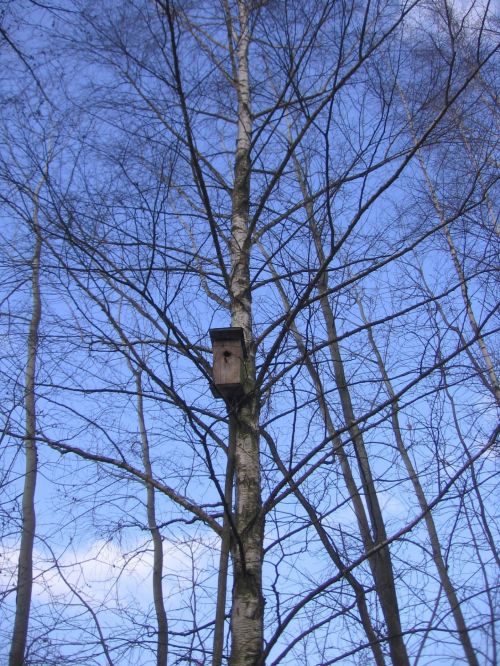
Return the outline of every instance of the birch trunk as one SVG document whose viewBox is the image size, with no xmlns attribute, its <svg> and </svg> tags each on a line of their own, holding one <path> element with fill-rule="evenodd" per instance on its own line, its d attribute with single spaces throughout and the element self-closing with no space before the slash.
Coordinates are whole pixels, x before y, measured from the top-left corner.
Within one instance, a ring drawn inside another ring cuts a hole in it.
<svg viewBox="0 0 500 666">
<path fill-rule="evenodd" d="M 163 568 L 163 548 L 161 534 L 157 524 L 156 515 L 155 488 L 147 482 L 146 486 L 147 498 L 147 521 L 153 543 L 153 565 L 152 578 L 153 596 L 157 625 L 157 641 L 156 662 L 157 666 L 166 666 L 168 654 L 168 622 L 164 603 L 162 586 Z M 135 376 L 137 396 L 137 411 L 141 441 L 143 464 L 145 473 L 152 478 L 152 469 L 149 451 L 149 445 L 144 414 L 142 391 L 142 384 L 140 371 L 135 371 Z"/>
<path fill-rule="evenodd" d="M 334 315 L 328 299 L 329 287 L 327 273 L 324 271 L 318 282 L 318 290 L 320 297 L 320 305 L 325 323 L 334 375 L 343 415 L 353 446 L 369 516 L 371 529 L 368 525 L 364 510 L 357 509 L 356 514 L 364 548 L 368 551 L 388 539 L 363 436 L 357 424 L 350 393 L 346 378 L 339 344 Z M 369 560 L 377 594 L 387 628 L 387 636 L 392 662 L 397 666 L 409 666 L 409 660 L 402 634 L 399 608 L 389 547 L 379 549 Z M 311 232 L 320 264 L 324 265 L 325 257 L 312 205 L 308 203 L 306 207 Z M 303 171 L 296 159 L 295 166 L 304 199 L 310 201 Z M 345 478 L 353 477 L 347 455 L 342 461 Z"/>
<path fill-rule="evenodd" d="M 431 545 L 433 560 L 452 612 L 459 636 L 469 666 L 480 666 L 471 642 L 468 630 L 454 586 L 448 574 L 448 569 L 442 554 L 442 550 L 433 516 L 429 509 L 423 489 L 416 471 L 404 443 L 403 437 L 398 414 L 399 409 L 394 390 L 388 375 L 380 352 L 373 335 L 371 328 L 367 327 L 368 338 L 388 394 L 392 400 L 391 413 L 391 421 L 398 451 L 404 464 L 413 487 L 421 510 L 423 514 Z M 359 310 L 364 323 L 368 324 L 361 301 L 357 299 Z"/>
<path fill-rule="evenodd" d="M 465 309 L 470 326 L 476 338 L 485 366 L 488 379 L 484 382 L 492 392 L 498 405 L 500 405 L 500 383 L 496 373 L 494 363 L 478 324 L 473 310 L 468 288 L 468 282 L 459 259 L 457 251 L 450 230 L 449 224 L 445 224 L 446 216 L 433 183 L 431 179 L 425 162 L 421 152 L 418 151 L 417 158 L 433 205 L 439 220 L 443 227 L 443 231 L 448 247 L 451 258 L 460 286 L 461 293 Z M 398 92 L 404 107 L 414 145 L 418 145 L 418 141 L 406 97 L 402 89 L 398 87 Z M 496 234 L 498 232 L 496 221 L 493 226 Z M 466 140 L 462 129 L 462 139 Z M 481 183 L 480 172 L 477 178 Z"/>
<path fill-rule="evenodd" d="M 263 605 L 262 586 L 263 520 L 259 517 L 261 505 L 259 444 L 259 401 L 255 393 L 255 351 L 252 341 L 252 318 L 249 261 L 251 244 L 249 226 L 250 158 L 252 123 L 250 105 L 248 54 L 250 35 L 246 2 L 239 0 L 238 8 L 240 30 L 237 45 L 237 76 L 238 124 L 232 202 L 231 265 L 231 305 L 232 325 L 243 329 L 248 350 L 247 377 L 244 385 L 245 397 L 234 409 L 235 439 L 235 479 L 236 487 L 235 520 L 237 534 L 232 545 L 233 569 L 233 592 L 231 622 L 231 666 L 249 666 L 258 663 L 263 647 Z"/>
<path fill-rule="evenodd" d="M 26 647 L 31 605 L 33 577 L 33 550 L 36 527 L 35 496 L 37 476 L 38 456 L 36 440 L 36 372 L 39 336 L 39 328 L 42 312 L 40 288 L 40 264 L 42 240 L 38 217 L 39 211 L 38 198 L 42 182 L 33 195 L 34 204 L 33 225 L 35 240 L 32 262 L 32 313 L 28 332 L 27 349 L 27 363 L 25 379 L 25 471 L 22 501 L 22 528 L 19 558 L 15 618 L 8 666 L 22 666 L 25 662 Z"/>
<path fill-rule="evenodd" d="M 232 509 L 233 503 L 234 468 L 235 444 L 235 427 L 234 416 L 229 414 L 229 437 L 224 494 L 224 507 L 223 528 L 221 542 L 221 551 L 219 561 L 216 612 L 214 634 L 212 666 L 220 666 L 222 662 L 224 635 L 224 629 L 226 613 L 227 580 L 229 568 L 229 557 L 231 541 L 231 530 L 233 519 Z"/>
<path fill-rule="evenodd" d="M 363 503 L 353 476 L 350 463 L 340 438 L 336 432 L 325 397 L 324 387 L 319 374 L 305 347 L 302 337 L 295 324 L 291 324 L 291 331 L 300 354 L 313 384 L 316 396 L 325 425 L 326 430 L 333 443 L 335 450 L 335 454 L 340 463 L 342 474 L 352 502 L 355 515 L 365 548 L 371 548 L 370 529 Z M 367 607 L 365 590 L 353 574 L 348 572 L 346 579 L 351 586 L 355 595 L 358 612 L 377 666 L 385 666 L 386 662 Z M 327 553 L 341 572 L 347 567 L 322 525 L 320 519 L 313 508 L 294 483 L 290 482 L 293 492 L 306 511 Z M 290 304 L 285 292 L 281 285 L 278 275 L 273 266 L 271 258 L 262 246 L 261 249 L 272 273 L 286 311 L 290 310 Z M 287 475 L 287 471 L 279 458 L 277 450 L 270 444 L 270 448 L 274 458 L 283 474 Z"/>
<path fill-rule="evenodd" d="M 352 441 L 370 519 L 371 532 L 364 547 L 374 547 L 388 539 L 363 436 L 357 425 L 349 389 L 346 380 L 342 358 L 337 340 L 337 332 L 332 310 L 324 297 L 322 307 L 325 317 L 336 384 L 341 403 L 344 419 Z M 392 562 L 389 548 L 385 546 L 377 551 L 369 560 L 387 629 L 389 648 L 393 664 L 397 666 L 409 666 L 409 661 L 402 633 Z"/>
</svg>

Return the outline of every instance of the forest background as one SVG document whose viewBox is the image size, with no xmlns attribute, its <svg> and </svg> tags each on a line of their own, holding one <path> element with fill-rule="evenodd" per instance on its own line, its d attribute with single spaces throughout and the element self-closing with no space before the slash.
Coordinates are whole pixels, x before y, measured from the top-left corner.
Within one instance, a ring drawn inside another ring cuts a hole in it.
<svg viewBox="0 0 500 666">
<path fill-rule="evenodd" d="M 63 664 L 358 665 L 498 664 L 495 624 L 498 598 L 495 504 L 500 388 L 498 378 L 498 18 L 488 0 L 213 0 L 21 1 L 1 3 L 0 264 L 1 499 L 0 659 L 11 666 Z M 210 328 L 241 327 L 247 351 L 240 395 L 224 400 L 213 383 Z"/>
</svg>

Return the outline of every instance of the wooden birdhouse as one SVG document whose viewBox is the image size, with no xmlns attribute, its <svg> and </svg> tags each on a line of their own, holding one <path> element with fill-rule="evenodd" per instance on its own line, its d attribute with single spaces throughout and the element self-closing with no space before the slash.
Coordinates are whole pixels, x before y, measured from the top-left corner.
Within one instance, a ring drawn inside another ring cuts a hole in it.
<svg viewBox="0 0 500 666">
<path fill-rule="evenodd" d="M 213 379 L 217 391 L 213 391 L 214 397 L 227 399 L 243 397 L 243 386 L 246 376 L 246 370 L 245 361 L 247 354 L 244 338 L 243 329 L 238 327 L 220 328 L 209 330 L 213 349 Z"/>
</svg>

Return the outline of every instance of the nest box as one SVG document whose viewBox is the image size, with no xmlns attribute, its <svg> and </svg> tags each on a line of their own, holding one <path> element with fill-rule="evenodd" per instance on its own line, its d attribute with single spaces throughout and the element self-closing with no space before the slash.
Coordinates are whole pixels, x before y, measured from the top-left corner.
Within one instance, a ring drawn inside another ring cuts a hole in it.
<svg viewBox="0 0 500 666">
<path fill-rule="evenodd" d="M 213 350 L 213 379 L 217 391 L 213 391 L 214 397 L 227 399 L 243 397 L 243 385 L 246 378 L 246 370 L 245 361 L 247 354 L 244 338 L 243 329 L 239 327 L 210 329 L 210 334 Z"/>
</svg>

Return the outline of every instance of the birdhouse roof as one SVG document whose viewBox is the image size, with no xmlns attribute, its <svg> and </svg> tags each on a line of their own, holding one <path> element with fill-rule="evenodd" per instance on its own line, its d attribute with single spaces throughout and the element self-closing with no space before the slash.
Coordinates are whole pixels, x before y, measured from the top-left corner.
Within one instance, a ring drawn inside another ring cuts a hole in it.
<svg viewBox="0 0 500 666">
<path fill-rule="evenodd" d="M 243 352 L 243 353 L 246 358 L 247 352 L 243 330 L 241 327 L 227 327 L 225 328 L 216 328 L 210 329 L 210 336 L 212 343 L 217 342 L 221 342 L 236 341 L 240 342 Z"/>
</svg>

